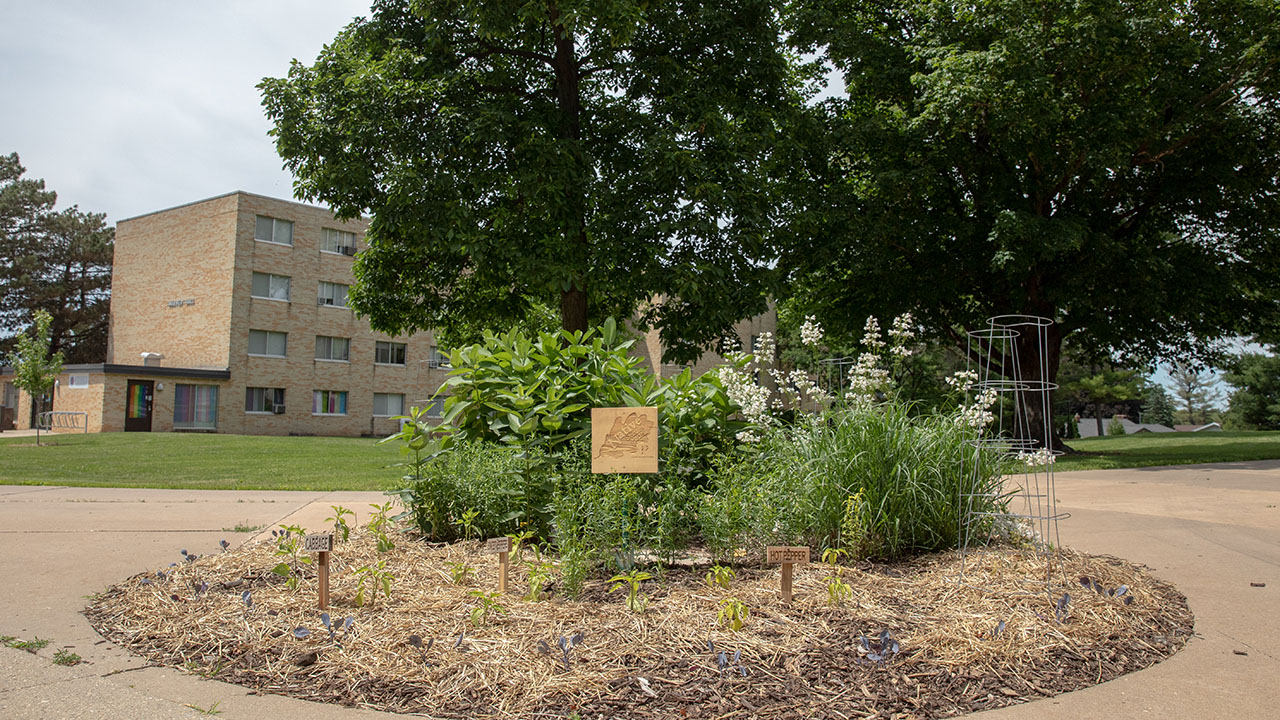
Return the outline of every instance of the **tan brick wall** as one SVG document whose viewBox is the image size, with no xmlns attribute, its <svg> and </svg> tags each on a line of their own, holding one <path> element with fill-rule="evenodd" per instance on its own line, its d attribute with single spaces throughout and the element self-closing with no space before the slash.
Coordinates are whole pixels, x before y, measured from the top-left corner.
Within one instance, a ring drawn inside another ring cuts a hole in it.
<svg viewBox="0 0 1280 720">
<path fill-rule="evenodd" d="M 118 222 L 116 232 L 111 304 L 111 316 L 107 362 L 133 365 L 142 364 L 141 352 L 162 352 L 165 366 L 224 369 L 228 364 L 234 258 L 238 195 L 231 194 Z M 194 301 L 194 304 L 169 305 L 181 301 Z"/>
<path fill-rule="evenodd" d="M 349 309 L 316 304 L 320 281 L 353 285 L 352 257 L 320 251 L 324 227 L 355 233 L 357 249 L 364 249 L 365 220 L 339 222 L 325 209 L 248 194 L 239 194 L 229 365 L 232 378 L 219 402 L 219 431 L 254 434 L 385 435 L 397 429 L 394 420 L 373 417 L 373 393 L 405 394 L 405 408 L 424 403 L 446 377 L 445 371 L 427 367 L 433 340 L 428 332 L 405 338 L 395 338 L 373 331 Z M 284 388 L 286 413 L 282 415 L 251 413 L 244 410 L 247 387 Z M 262 357 L 248 355 L 249 330 L 264 330 L 287 333 L 286 358 Z M 290 302 L 252 297 L 252 275 L 254 271 L 290 277 Z M 256 217 L 260 215 L 293 222 L 293 246 L 255 241 Z M 343 416 L 316 415 L 311 412 L 315 390 L 347 391 L 347 414 Z M 349 362 L 317 360 L 315 354 L 316 335 L 350 339 Z M 380 340 L 406 343 L 406 366 L 375 365 L 375 343 Z"/>
<path fill-rule="evenodd" d="M 103 411 L 102 413 L 105 375 L 98 373 L 65 373 L 58 376 L 57 385 L 54 390 L 53 410 L 61 412 L 87 412 L 88 428 L 89 432 L 102 432 Z M 89 384 L 88 388 L 71 388 L 70 375 L 86 376 Z"/>
</svg>

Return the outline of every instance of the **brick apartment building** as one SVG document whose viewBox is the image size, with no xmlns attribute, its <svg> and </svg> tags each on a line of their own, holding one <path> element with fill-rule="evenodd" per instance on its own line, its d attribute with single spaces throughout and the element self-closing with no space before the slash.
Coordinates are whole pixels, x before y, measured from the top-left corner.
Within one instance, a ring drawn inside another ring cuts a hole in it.
<svg viewBox="0 0 1280 720">
<path fill-rule="evenodd" d="M 363 246 L 367 220 L 340 221 L 323 208 L 241 192 L 232 193 L 120 221 L 116 228 L 107 359 L 103 364 L 66 366 L 53 391 L 53 410 L 86 412 L 88 431 L 194 431 L 271 435 L 386 435 L 396 430 L 394 418 L 414 406 L 427 406 L 449 371 L 429 332 L 398 338 L 375 332 L 347 308 L 346 295 L 353 281 L 352 258 Z M 14 391 L 10 379 L 0 375 L 0 402 L 16 410 L 16 428 L 30 427 L 30 397 Z M 774 312 L 738 324 L 737 330 L 744 344 L 777 324 Z M 648 362 L 661 354 L 655 332 L 636 346 Z M 710 352 L 693 367 L 700 372 L 717 359 Z M 683 368 L 654 364 L 665 375 Z"/>
</svg>

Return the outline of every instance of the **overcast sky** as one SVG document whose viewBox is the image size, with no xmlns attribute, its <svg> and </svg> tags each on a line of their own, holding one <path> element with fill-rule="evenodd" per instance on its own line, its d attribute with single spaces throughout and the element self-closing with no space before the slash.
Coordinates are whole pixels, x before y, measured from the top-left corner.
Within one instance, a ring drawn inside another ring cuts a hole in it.
<svg viewBox="0 0 1280 720">
<path fill-rule="evenodd" d="M 283 77 L 293 57 L 311 65 L 322 47 L 355 17 L 367 14 L 370 0 L 23 0 L 0 0 L 0 22 L 5 39 L 0 45 L 0 88 L 4 109 L 0 114 L 0 153 L 18 152 L 29 178 L 43 178 L 58 195 L 60 209 L 76 203 L 82 210 L 107 213 L 107 223 L 239 189 L 282 198 L 292 198 L 292 178 L 275 152 L 256 86 L 264 76 Z"/>
</svg>

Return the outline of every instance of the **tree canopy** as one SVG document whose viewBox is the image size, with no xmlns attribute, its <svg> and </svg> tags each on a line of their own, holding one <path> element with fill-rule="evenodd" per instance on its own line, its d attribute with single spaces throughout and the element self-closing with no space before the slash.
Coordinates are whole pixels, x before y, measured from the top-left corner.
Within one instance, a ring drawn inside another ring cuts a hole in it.
<svg viewBox="0 0 1280 720">
<path fill-rule="evenodd" d="M 295 61 L 285 78 L 263 80 L 261 88 L 279 153 L 295 176 L 299 195 L 329 203 L 342 217 L 370 213 L 369 248 L 357 257 L 352 305 L 380 331 L 399 332 L 434 328 L 505 327 L 525 316 L 536 301 L 559 307 L 563 328 L 579 331 L 607 316 L 630 317 L 639 309 L 641 325 L 659 328 L 671 359 L 688 359 L 726 332 L 736 320 L 764 311 L 771 286 L 774 230 L 793 209 L 781 189 L 798 174 L 805 141 L 804 68 L 786 49 L 775 3 L 759 0 L 649 2 L 645 0 L 558 0 L 542 3 L 436 0 L 378 0 L 370 15 L 345 28 L 310 66 Z"/>
<path fill-rule="evenodd" d="M 822 191 L 831 211 L 808 219 L 812 226 L 788 251 L 783 263 L 799 294 L 827 326 L 910 310 L 936 333 L 955 335 L 993 315 L 1016 312 L 1056 320 L 1049 338 L 1050 374 L 1055 376 L 1063 338 L 1097 357 L 1138 365 L 1159 358 L 1210 356 L 1213 339 L 1275 327 L 1280 313 L 1280 8 L 1271 0 L 1228 0 L 1185 3 L 1139 0 L 1046 3 L 1035 0 L 983 0 L 961 4 L 916 0 L 799 0 L 793 21 L 797 43 L 825 56 L 842 74 L 847 92 L 825 105 L 836 146 Z"/>
<path fill-rule="evenodd" d="M 0 354 L 14 346 L 14 337 L 34 325 L 36 313 L 42 310 L 50 315 L 49 340 L 51 351 L 63 353 L 71 363 L 101 362 L 105 358 L 109 315 L 109 300 L 114 230 L 104 224 L 104 214 L 82 212 L 75 206 L 59 211 L 55 210 L 56 193 L 45 188 L 44 180 L 24 178 L 25 171 L 16 153 L 0 157 L 0 260 L 0 337 Z"/>
<path fill-rule="evenodd" d="M 1280 351 L 1280 347 L 1274 347 L 1270 356 L 1259 353 L 1244 353 L 1229 363 L 1223 379 L 1236 389 L 1230 394 L 1228 416 L 1238 424 L 1251 429 L 1268 430 L 1280 430 L 1280 358 L 1273 353 Z"/>
</svg>

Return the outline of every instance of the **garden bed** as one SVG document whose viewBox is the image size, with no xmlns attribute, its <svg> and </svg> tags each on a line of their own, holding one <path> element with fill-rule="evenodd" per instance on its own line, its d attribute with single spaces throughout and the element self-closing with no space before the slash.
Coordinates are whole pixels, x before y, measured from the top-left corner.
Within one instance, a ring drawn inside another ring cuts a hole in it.
<svg viewBox="0 0 1280 720">
<path fill-rule="evenodd" d="M 944 717 L 1033 700 L 1085 687 L 1152 665 L 1177 651 L 1190 637 L 1194 618 L 1179 591 L 1125 560 L 1064 551 L 1052 595 L 1043 582 L 1045 566 L 1035 555 L 1009 549 L 968 556 L 961 582 L 959 554 L 946 552 L 891 566 L 863 564 L 842 569 L 852 594 L 835 607 L 827 601 L 831 565 L 796 566 L 794 603 L 779 604 L 778 568 L 739 567 L 728 588 L 707 585 L 704 569 L 673 568 L 643 586 L 649 604 L 640 615 L 627 609 L 624 593 L 608 593 L 604 582 L 588 582 L 578 600 L 561 598 L 553 581 L 547 600 L 528 602 L 525 567 L 513 562 L 510 590 L 479 626 L 471 618 L 482 600 L 470 591 L 492 592 L 498 583 L 496 559 L 478 554 L 478 542 L 437 545 L 403 540 L 380 554 L 373 536 L 359 531 L 333 552 L 331 624 L 354 621 L 331 638 L 317 611 L 315 567 L 305 565 L 301 584 L 294 590 L 270 570 L 279 562 L 276 543 L 266 541 L 136 576 L 105 591 L 85 611 L 93 625 L 107 638 L 160 664 L 269 692 L 306 699 L 442 718 L 615 717 Z M 390 595 L 356 608 L 355 568 L 375 566 L 380 559 L 395 576 Z M 725 597 L 735 597 L 750 611 L 740 631 L 724 628 L 719 617 Z M 470 564 L 475 573 L 465 585 L 454 584 L 448 562 Z M 877 647 L 883 630 L 898 652 Z"/>
</svg>

